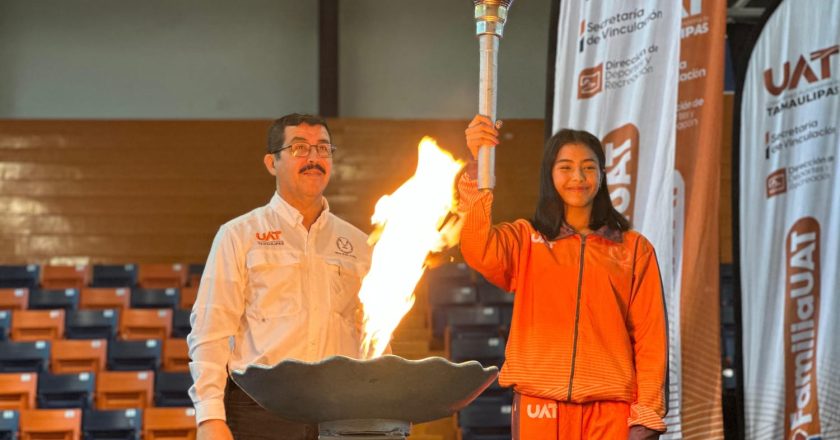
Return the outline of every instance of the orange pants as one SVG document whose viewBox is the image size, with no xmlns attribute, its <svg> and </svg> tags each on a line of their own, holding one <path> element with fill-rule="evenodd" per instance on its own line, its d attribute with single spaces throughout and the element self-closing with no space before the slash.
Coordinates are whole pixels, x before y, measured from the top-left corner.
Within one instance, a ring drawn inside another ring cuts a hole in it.
<svg viewBox="0 0 840 440">
<path fill-rule="evenodd" d="M 580 404 L 554 401 L 515 393 L 512 412 L 512 440 L 584 440 L 627 440 L 629 433 L 628 420 L 630 409 L 629 403 L 617 401 L 599 401 Z"/>
</svg>

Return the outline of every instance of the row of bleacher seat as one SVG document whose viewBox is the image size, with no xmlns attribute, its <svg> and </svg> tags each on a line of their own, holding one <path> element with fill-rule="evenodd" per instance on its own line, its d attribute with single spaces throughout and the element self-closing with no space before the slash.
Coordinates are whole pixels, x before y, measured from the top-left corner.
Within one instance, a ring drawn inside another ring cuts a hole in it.
<svg viewBox="0 0 840 440">
<path fill-rule="evenodd" d="M 50 289 L 96 287 L 128 287 L 159 288 L 197 286 L 203 269 L 203 264 L 168 264 L 148 263 L 150 264 L 88 265 L 40 265 L 36 264 L 14 265 L 0 265 L 0 288 L 23 287 L 33 289 L 40 287 Z"/>
<path fill-rule="evenodd" d="M 115 309 L 95 310 L 76 310 L 66 311 L 58 308 L 57 310 L 0 310 L 0 341 L 9 339 L 19 341 L 51 340 L 58 339 L 114 339 L 131 340 L 185 338 L 190 330 L 190 310 L 152 309 L 126 309 L 121 312 Z"/>
<path fill-rule="evenodd" d="M 43 341 L 0 341 L 0 372 L 51 372 L 55 374 L 110 371 L 128 371 L 147 370 L 173 372 L 188 372 L 188 348 L 185 338 L 171 338 L 164 340 L 151 339 L 145 340 L 65 340 Z"/>
<path fill-rule="evenodd" d="M 430 325 L 434 339 L 443 339 L 446 356 L 453 362 L 476 360 L 486 366 L 490 365 L 501 366 L 504 361 L 506 341 L 511 322 L 514 296 L 493 285 L 463 263 L 456 263 L 441 266 L 428 272 L 426 280 L 430 309 Z M 512 391 L 494 383 L 457 415 L 462 440 L 495 440 L 510 439 L 512 402 Z"/>
<path fill-rule="evenodd" d="M 0 309 L 30 309 L 34 310 L 55 309 L 71 310 L 115 308 L 119 309 L 132 308 L 151 308 L 190 309 L 195 301 L 197 293 L 197 287 L 166 288 L 90 288 L 70 288 L 50 289 L 17 287 L 15 288 L 0 288 Z"/>
<path fill-rule="evenodd" d="M 195 440 L 195 411 L 191 408 L 156 408 L 138 409 L 132 408 L 116 410 L 89 410 L 67 409 L 45 410 L 0 410 L 0 439 L 45 440 L 117 440 Z"/>
<path fill-rule="evenodd" d="M 175 373 L 147 371 L 103 371 L 99 373 L 88 372 L 67 374 L 35 373 L 0 373 L 0 409 L 64 409 L 68 408 L 91 409 L 113 409 L 159 407 L 184 407 L 193 404 L 187 394 L 192 382 L 190 373 Z"/>
</svg>

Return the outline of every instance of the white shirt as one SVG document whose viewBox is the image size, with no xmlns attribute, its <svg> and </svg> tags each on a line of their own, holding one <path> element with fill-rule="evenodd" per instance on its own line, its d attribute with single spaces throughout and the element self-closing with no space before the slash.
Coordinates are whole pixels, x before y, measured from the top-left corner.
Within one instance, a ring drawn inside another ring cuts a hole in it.
<svg viewBox="0 0 840 440">
<path fill-rule="evenodd" d="M 190 320 L 192 329 L 188 337 L 190 368 L 194 383 L 189 392 L 195 406 L 198 423 L 208 419 L 225 419 L 223 399 L 228 371 L 243 369 L 250 364 L 274 365 L 287 358 L 313 362 L 334 355 L 343 355 L 356 358 L 360 355 L 360 337 L 356 323 L 356 311 L 359 306 L 358 294 L 362 278 L 370 267 L 371 251 L 364 233 L 331 213 L 324 198 L 324 209 L 308 232 L 302 223 L 303 215 L 275 193 L 268 205 L 256 209 L 221 226 L 210 251 Z"/>
</svg>

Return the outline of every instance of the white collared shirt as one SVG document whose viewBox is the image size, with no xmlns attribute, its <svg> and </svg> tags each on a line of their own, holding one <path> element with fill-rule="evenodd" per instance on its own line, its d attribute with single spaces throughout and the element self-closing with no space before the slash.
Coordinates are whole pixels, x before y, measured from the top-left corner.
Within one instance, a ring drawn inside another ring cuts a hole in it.
<svg viewBox="0 0 840 440">
<path fill-rule="evenodd" d="M 308 232 L 302 223 L 303 215 L 275 193 L 268 205 L 256 209 L 221 226 L 210 251 L 190 319 L 192 329 L 188 337 L 190 368 L 194 383 L 189 392 L 195 406 L 198 423 L 208 419 L 225 419 L 223 399 L 228 371 L 242 369 L 251 364 L 273 365 L 288 357 L 313 362 L 336 354 L 359 358 L 360 336 L 356 325 L 359 290 L 362 278 L 370 267 L 371 249 L 363 232 L 331 213 L 325 198 L 324 209 Z"/>
</svg>

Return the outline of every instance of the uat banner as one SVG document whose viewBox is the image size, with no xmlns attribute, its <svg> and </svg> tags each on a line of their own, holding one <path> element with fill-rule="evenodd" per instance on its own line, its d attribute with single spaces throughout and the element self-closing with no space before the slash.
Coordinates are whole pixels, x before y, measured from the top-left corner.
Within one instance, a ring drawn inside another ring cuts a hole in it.
<svg viewBox="0 0 840 440">
<path fill-rule="evenodd" d="M 717 282 L 718 266 L 718 192 L 723 79 L 725 3 L 711 0 L 592 2 L 594 1 L 561 1 L 558 30 L 553 130 L 565 127 L 589 130 L 601 138 L 605 148 L 610 191 L 614 204 L 655 246 L 663 274 L 669 323 L 669 408 L 665 438 L 723 438 L 720 398 L 719 296 Z"/>
<path fill-rule="evenodd" d="M 840 439 L 840 291 L 840 169 L 837 158 L 840 148 L 840 2 L 833 0 L 783 0 L 766 22 L 749 62 L 742 95 L 740 145 L 740 269 L 742 284 L 745 425 L 747 439 Z"/>
</svg>

